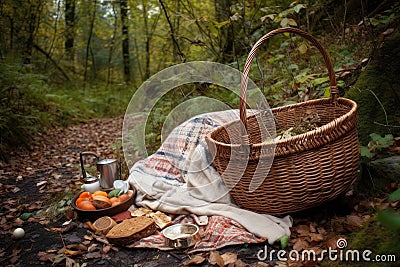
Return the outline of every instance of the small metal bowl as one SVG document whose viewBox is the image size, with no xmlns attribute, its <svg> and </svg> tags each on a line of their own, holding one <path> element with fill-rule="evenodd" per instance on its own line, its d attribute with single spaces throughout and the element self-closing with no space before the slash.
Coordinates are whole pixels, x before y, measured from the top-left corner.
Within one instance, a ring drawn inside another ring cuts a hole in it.
<svg viewBox="0 0 400 267">
<path fill-rule="evenodd" d="M 199 226 L 192 224 L 175 224 L 165 228 L 162 232 L 165 238 L 165 244 L 170 247 L 178 249 L 182 248 L 186 248 L 194 245 L 199 239 Z"/>
</svg>

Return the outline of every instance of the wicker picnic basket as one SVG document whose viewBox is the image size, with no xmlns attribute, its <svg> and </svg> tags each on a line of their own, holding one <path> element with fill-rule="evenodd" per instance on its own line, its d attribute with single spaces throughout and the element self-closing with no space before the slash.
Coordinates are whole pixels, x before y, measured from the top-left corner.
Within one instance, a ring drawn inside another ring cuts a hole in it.
<svg viewBox="0 0 400 267">
<path fill-rule="evenodd" d="M 221 176 L 236 204 L 240 207 L 260 213 L 275 215 L 281 215 L 300 211 L 315 206 L 332 199 L 349 189 L 358 176 L 359 145 L 356 127 L 357 119 L 356 109 L 357 105 L 354 101 L 340 97 L 333 68 L 326 51 L 316 39 L 304 31 L 294 28 L 279 28 L 268 33 L 258 40 L 250 52 L 245 65 L 242 77 L 240 96 L 240 120 L 231 122 L 215 129 L 206 136 L 206 140 L 210 153 L 214 156 L 213 164 Z M 257 50 L 264 43 L 270 38 L 278 34 L 287 32 L 299 35 L 310 41 L 319 50 L 323 57 L 328 71 L 330 83 L 330 97 L 312 100 L 276 108 L 270 110 L 277 128 L 287 129 L 297 124 L 300 117 L 311 112 L 317 114 L 319 121 L 318 127 L 312 130 L 280 140 L 271 142 L 265 142 L 265 132 L 269 130 L 260 126 L 260 118 L 255 114 L 249 116 L 246 107 L 246 92 L 250 67 Z M 251 187 L 255 173 L 262 174 L 262 179 L 256 189 Z"/>
</svg>

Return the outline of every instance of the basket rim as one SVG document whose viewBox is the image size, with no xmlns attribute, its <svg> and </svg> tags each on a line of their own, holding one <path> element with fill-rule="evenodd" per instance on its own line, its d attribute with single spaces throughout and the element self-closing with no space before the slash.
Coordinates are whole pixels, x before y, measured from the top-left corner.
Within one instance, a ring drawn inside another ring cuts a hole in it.
<svg viewBox="0 0 400 267">
<path fill-rule="evenodd" d="M 347 106 L 351 107 L 349 111 L 328 123 L 308 132 L 277 141 L 265 142 L 254 144 L 246 144 L 256 148 L 263 146 L 283 146 L 295 143 L 301 140 L 305 140 L 310 138 L 316 135 L 319 135 L 337 127 L 339 125 L 346 121 L 350 117 L 355 115 L 357 110 L 357 103 L 350 99 L 340 97 L 332 104 L 344 104 Z M 209 140 L 215 144 L 222 147 L 239 148 L 245 144 L 237 144 L 225 143 L 216 140 L 211 136 L 215 133 L 230 125 L 235 124 L 242 120 L 238 119 L 228 123 L 224 125 L 219 126 L 207 134 L 205 138 Z M 305 102 L 297 103 L 285 106 L 273 108 L 271 111 L 280 111 L 294 108 L 298 107 L 307 106 L 321 102 L 331 101 L 330 97 L 319 99 L 309 100 Z"/>
</svg>

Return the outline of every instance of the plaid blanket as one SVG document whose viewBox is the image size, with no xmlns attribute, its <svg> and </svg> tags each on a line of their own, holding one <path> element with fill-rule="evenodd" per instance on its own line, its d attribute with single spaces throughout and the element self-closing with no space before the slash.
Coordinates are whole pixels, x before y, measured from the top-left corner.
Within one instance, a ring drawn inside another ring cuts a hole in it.
<svg viewBox="0 0 400 267">
<path fill-rule="evenodd" d="M 215 201 L 207 198 L 208 191 L 200 198 L 204 197 L 201 203 L 206 203 L 204 208 L 197 209 L 190 207 L 190 200 L 193 195 L 186 193 L 190 184 L 189 179 L 193 162 L 202 161 L 198 166 L 209 165 L 209 159 L 199 158 L 198 148 L 208 151 L 203 137 L 215 128 L 239 118 L 238 109 L 204 114 L 192 118 L 173 129 L 158 151 L 145 159 L 138 162 L 132 167 L 129 182 L 138 189 L 136 204 L 155 210 L 160 210 L 167 213 L 184 214 L 175 219 L 174 223 L 187 222 L 196 223 L 191 213 L 199 211 L 200 215 L 208 215 L 208 224 L 204 226 L 199 225 L 202 239 L 190 250 L 191 252 L 211 250 L 230 245 L 249 243 L 256 243 L 265 242 L 267 238 L 258 236 L 244 227 L 231 217 L 241 218 L 252 214 L 248 211 L 241 210 L 232 203 L 228 194 Z M 282 219 L 270 216 L 264 220 L 271 226 L 265 225 L 265 228 L 272 227 L 269 231 L 273 237 L 269 242 L 274 241 L 284 234 L 290 234 L 289 228 L 292 224 L 290 216 Z M 140 248 L 156 248 L 162 250 L 171 249 L 164 245 L 164 239 L 161 233 L 144 238 L 129 246 Z M 216 176 L 220 180 L 219 176 L 214 168 L 210 167 L 207 170 L 209 176 Z M 223 185 L 222 181 L 209 189 L 216 190 Z M 258 223 L 258 228 L 264 228 L 263 224 Z M 220 213 L 232 215 L 229 217 L 220 215 Z M 165 198 L 174 203 L 165 203 Z M 206 206 L 208 201 L 215 205 Z M 216 210 L 207 210 L 208 207 Z M 253 216 L 262 216 L 257 213 Z"/>
</svg>

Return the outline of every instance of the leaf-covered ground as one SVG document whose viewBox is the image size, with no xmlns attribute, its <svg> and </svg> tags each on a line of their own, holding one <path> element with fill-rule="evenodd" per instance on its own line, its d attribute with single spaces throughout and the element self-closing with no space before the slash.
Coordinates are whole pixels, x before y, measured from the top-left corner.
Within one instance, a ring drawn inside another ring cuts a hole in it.
<svg viewBox="0 0 400 267">
<path fill-rule="evenodd" d="M 94 234 L 79 220 L 68 221 L 68 201 L 80 187 L 79 151 L 96 151 L 102 158 L 119 156 L 120 150 L 114 146 L 121 138 L 122 117 L 116 118 L 98 119 L 66 128 L 54 129 L 35 137 L 29 150 L 20 150 L 14 151 L 9 163 L 0 163 L 0 199 L 1 203 L 0 214 L 0 266 L 50 265 L 69 266 L 181 266 L 186 265 L 209 266 L 315 266 L 321 263 L 316 261 L 300 262 L 279 260 L 275 253 L 273 262 L 263 258 L 265 250 L 269 253 L 273 250 L 277 251 L 281 249 L 281 244 L 270 246 L 263 244 L 233 246 L 216 251 L 189 255 L 183 250 L 163 252 L 157 250 L 131 249 L 111 245 L 103 238 Z M 350 190 L 346 195 L 323 205 L 298 214 L 293 214 L 294 224 L 285 252 L 309 250 L 315 251 L 317 257 L 328 248 L 337 249 L 337 242 L 340 238 L 349 239 L 354 232 L 373 220 L 376 208 L 385 208 L 391 205 L 396 207 L 398 203 L 387 203 L 386 199 L 376 198 L 363 199 Z M 22 239 L 12 239 L 12 231 L 18 227 L 22 227 L 26 233 Z M 331 264 L 325 259 L 324 263 Z"/>
</svg>

